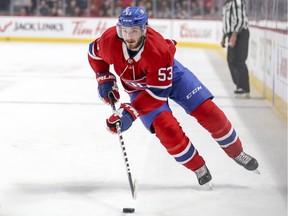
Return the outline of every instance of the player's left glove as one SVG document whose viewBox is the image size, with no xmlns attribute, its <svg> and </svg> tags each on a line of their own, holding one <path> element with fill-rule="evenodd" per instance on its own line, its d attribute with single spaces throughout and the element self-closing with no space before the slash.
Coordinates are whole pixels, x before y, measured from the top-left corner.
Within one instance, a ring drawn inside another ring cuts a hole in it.
<svg viewBox="0 0 288 216">
<path fill-rule="evenodd" d="M 113 132 L 111 133 L 117 134 L 117 130 L 116 125 L 118 122 L 120 127 L 121 132 L 123 132 L 129 129 L 131 126 L 133 122 L 139 115 L 136 109 L 133 107 L 128 103 L 123 103 L 125 104 L 121 104 L 120 108 L 112 115 L 106 120 L 107 127 L 108 131 Z"/>
<path fill-rule="evenodd" d="M 103 102 L 104 101 L 106 104 L 110 104 L 110 101 L 108 97 L 108 93 L 110 92 L 112 93 L 115 100 L 114 102 L 116 103 L 119 101 L 120 97 L 116 81 L 116 77 L 110 72 L 103 72 L 101 73 L 96 73 L 96 77 L 98 84 L 98 90 L 99 96 Z"/>
</svg>

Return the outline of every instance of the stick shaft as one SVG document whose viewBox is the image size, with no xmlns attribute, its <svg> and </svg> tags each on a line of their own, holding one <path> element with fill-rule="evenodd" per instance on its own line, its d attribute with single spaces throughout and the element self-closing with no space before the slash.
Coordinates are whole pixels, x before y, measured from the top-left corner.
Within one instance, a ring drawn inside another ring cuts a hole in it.
<svg viewBox="0 0 288 216">
<path fill-rule="evenodd" d="M 127 154 L 125 145 L 123 137 L 119 123 L 118 121 L 116 124 L 116 127 L 119 140 L 120 143 L 123 156 L 125 165 L 128 178 L 130 188 L 131 190 L 132 196 L 135 200 L 135 194 L 136 194 L 135 190 L 135 186 L 132 179 L 132 176 L 129 163 L 128 156 Z M 116 111 L 116 109 L 114 101 L 115 100 L 112 93 L 109 93 L 108 95 L 111 105 L 112 110 L 115 111 Z"/>
</svg>

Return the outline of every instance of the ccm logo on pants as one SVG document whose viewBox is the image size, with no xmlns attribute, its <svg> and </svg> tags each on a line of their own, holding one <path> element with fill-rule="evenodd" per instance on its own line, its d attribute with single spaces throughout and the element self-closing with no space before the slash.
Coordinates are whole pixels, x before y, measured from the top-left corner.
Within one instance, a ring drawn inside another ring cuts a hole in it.
<svg viewBox="0 0 288 216">
<path fill-rule="evenodd" d="M 190 98 L 195 94 L 203 88 L 200 86 L 198 87 L 193 90 L 187 95 L 186 94 L 186 99 L 189 99 Z"/>
</svg>

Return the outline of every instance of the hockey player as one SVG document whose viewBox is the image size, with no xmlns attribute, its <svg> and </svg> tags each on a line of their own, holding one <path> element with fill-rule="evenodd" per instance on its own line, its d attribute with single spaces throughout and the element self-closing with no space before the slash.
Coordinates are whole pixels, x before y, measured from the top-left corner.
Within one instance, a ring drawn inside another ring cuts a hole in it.
<svg viewBox="0 0 288 216">
<path fill-rule="evenodd" d="M 122 132 L 128 130 L 135 119 L 139 117 L 147 129 L 157 137 L 168 152 L 176 161 L 194 172 L 200 185 L 208 183 L 212 178 L 203 158 L 183 131 L 177 120 L 173 115 L 168 103 L 168 98 L 173 100 L 186 111 L 188 115 L 193 116 L 211 135 L 228 156 L 249 171 L 257 170 L 258 164 L 257 160 L 244 152 L 241 141 L 232 125 L 225 115 L 212 100 L 213 96 L 209 91 L 190 70 L 186 68 L 174 58 L 176 41 L 165 39 L 157 32 L 148 26 L 148 18 L 145 9 L 141 7 L 127 7 L 120 14 L 117 25 L 106 30 L 102 36 L 89 45 L 89 53 L 88 57 L 90 65 L 95 72 L 98 83 L 99 96 L 105 103 L 110 104 L 108 94 L 112 93 L 117 103 L 120 99 L 115 74 L 110 72 L 110 65 L 114 65 L 114 69 L 130 99 L 130 103 L 123 103 L 117 111 L 107 119 L 107 129 L 113 133 L 117 133 L 116 123 L 120 122 Z"/>
</svg>

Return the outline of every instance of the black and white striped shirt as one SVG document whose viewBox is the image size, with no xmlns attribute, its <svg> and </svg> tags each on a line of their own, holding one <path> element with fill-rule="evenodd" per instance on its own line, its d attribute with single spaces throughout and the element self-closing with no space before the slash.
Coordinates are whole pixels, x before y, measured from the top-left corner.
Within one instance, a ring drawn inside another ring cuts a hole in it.
<svg viewBox="0 0 288 216">
<path fill-rule="evenodd" d="M 238 34 L 244 27 L 244 29 L 248 29 L 248 19 L 246 15 L 246 9 L 245 7 L 244 0 L 227 0 L 224 5 L 223 8 L 223 34 L 226 35 L 231 33 Z"/>
</svg>

